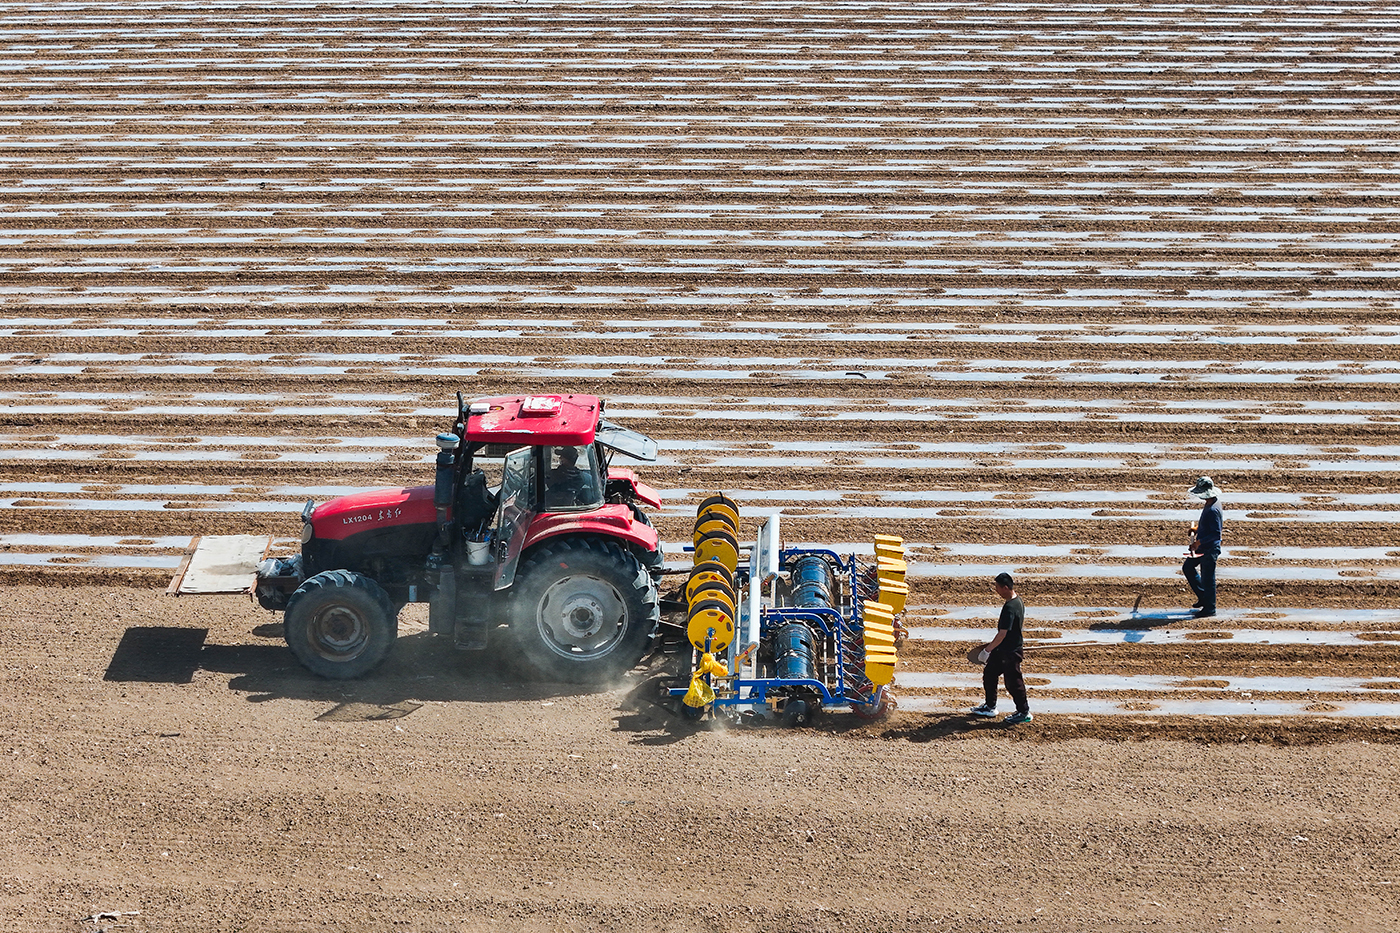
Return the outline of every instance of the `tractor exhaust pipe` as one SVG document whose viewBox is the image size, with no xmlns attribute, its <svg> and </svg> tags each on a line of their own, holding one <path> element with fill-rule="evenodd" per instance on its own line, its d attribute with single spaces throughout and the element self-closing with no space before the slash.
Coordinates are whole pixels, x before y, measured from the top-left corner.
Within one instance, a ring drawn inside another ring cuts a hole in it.
<svg viewBox="0 0 1400 933">
<path fill-rule="evenodd" d="M 443 433 L 436 436 L 437 448 L 434 500 L 437 523 L 437 534 L 425 568 L 428 582 L 437 587 L 429 599 L 429 630 L 436 633 L 451 633 L 455 624 L 457 598 L 454 563 L 450 555 L 452 537 L 450 511 L 452 503 L 455 474 L 455 452 L 461 441 L 457 434 Z"/>
<path fill-rule="evenodd" d="M 455 452 L 460 443 L 460 439 L 456 434 L 444 433 L 436 436 L 436 444 L 439 449 L 436 459 L 436 472 L 434 494 L 434 503 L 436 510 L 440 533 L 448 521 L 448 513 L 452 499 L 452 491 L 455 468 Z"/>
</svg>

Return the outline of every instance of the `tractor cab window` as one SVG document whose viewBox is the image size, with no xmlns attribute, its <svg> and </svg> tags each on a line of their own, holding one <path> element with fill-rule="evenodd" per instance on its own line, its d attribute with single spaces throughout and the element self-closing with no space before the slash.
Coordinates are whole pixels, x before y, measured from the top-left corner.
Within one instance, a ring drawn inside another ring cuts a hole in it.
<svg viewBox="0 0 1400 933">
<path fill-rule="evenodd" d="M 488 456 L 486 451 L 474 455 L 471 462 L 471 471 L 464 473 L 463 478 L 464 485 L 474 481 L 470 479 L 472 473 L 481 473 L 484 477 L 485 486 L 493 495 L 498 493 L 504 478 L 505 453 L 501 452 L 495 456 Z"/>
<path fill-rule="evenodd" d="M 577 446 L 557 446 L 544 448 L 545 466 L 544 495 L 543 505 L 546 510 L 595 508 L 602 505 L 603 499 L 595 450 L 592 445 Z"/>
</svg>

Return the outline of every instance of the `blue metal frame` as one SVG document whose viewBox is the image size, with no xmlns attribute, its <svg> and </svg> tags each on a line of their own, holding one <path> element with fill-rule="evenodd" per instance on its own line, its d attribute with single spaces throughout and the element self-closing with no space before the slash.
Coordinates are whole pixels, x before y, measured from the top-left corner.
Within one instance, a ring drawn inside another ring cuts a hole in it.
<svg viewBox="0 0 1400 933">
<path fill-rule="evenodd" d="M 713 707 L 766 709 L 770 691 L 799 689 L 808 691 L 819 697 L 823 706 L 875 707 L 881 700 L 881 689 L 874 686 L 864 674 L 863 599 L 875 597 L 859 580 L 860 568 L 853 554 L 845 559 L 831 550 L 818 548 L 794 548 L 780 551 L 779 566 L 788 573 L 797 558 L 815 555 L 828 559 L 844 578 L 844 595 L 850 600 L 847 607 L 771 607 L 762 609 L 759 629 L 761 638 L 767 638 L 779 626 L 793 622 L 805 624 L 823 638 L 822 657 L 831 659 L 826 679 L 804 679 L 764 678 L 736 676 L 728 682 L 728 695 L 716 697 Z M 746 589 L 751 582 L 746 568 L 736 571 L 736 589 Z M 728 664 L 740 649 L 736 639 L 719 658 Z M 674 696 L 684 695 L 687 688 L 672 688 L 669 692 Z"/>
</svg>

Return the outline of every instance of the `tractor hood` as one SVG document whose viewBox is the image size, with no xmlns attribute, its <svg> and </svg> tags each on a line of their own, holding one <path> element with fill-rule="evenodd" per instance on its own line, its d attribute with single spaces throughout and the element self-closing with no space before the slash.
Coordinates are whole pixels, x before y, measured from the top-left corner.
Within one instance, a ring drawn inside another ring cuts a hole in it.
<svg viewBox="0 0 1400 933">
<path fill-rule="evenodd" d="M 342 540 L 362 532 L 403 525 L 435 524 L 434 486 L 428 485 L 408 488 L 393 488 L 369 490 L 330 500 L 316 507 L 311 515 L 310 521 L 317 539 Z"/>
</svg>

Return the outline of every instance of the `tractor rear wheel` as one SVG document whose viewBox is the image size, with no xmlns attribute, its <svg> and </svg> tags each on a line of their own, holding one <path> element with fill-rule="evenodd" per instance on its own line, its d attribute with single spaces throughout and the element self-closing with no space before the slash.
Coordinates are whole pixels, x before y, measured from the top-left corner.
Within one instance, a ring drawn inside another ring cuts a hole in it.
<svg viewBox="0 0 1400 933">
<path fill-rule="evenodd" d="M 379 665 L 390 650 L 397 635 L 397 621 L 390 598 L 374 580 L 361 574 L 343 570 L 319 573 L 306 581 L 290 596 L 284 616 L 284 634 L 290 648 L 301 663 L 314 673 L 327 678 L 346 679 L 363 676 Z"/>
<path fill-rule="evenodd" d="M 513 589 L 509 635 L 519 661 L 546 680 L 582 684 L 604 684 L 615 680 L 639 662 L 659 622 L 659 601 L 654 581 L 634 555 L 616 544 L 599 539 L 573 538 L 547 543 L 521 562 Z"/>
</svg>

